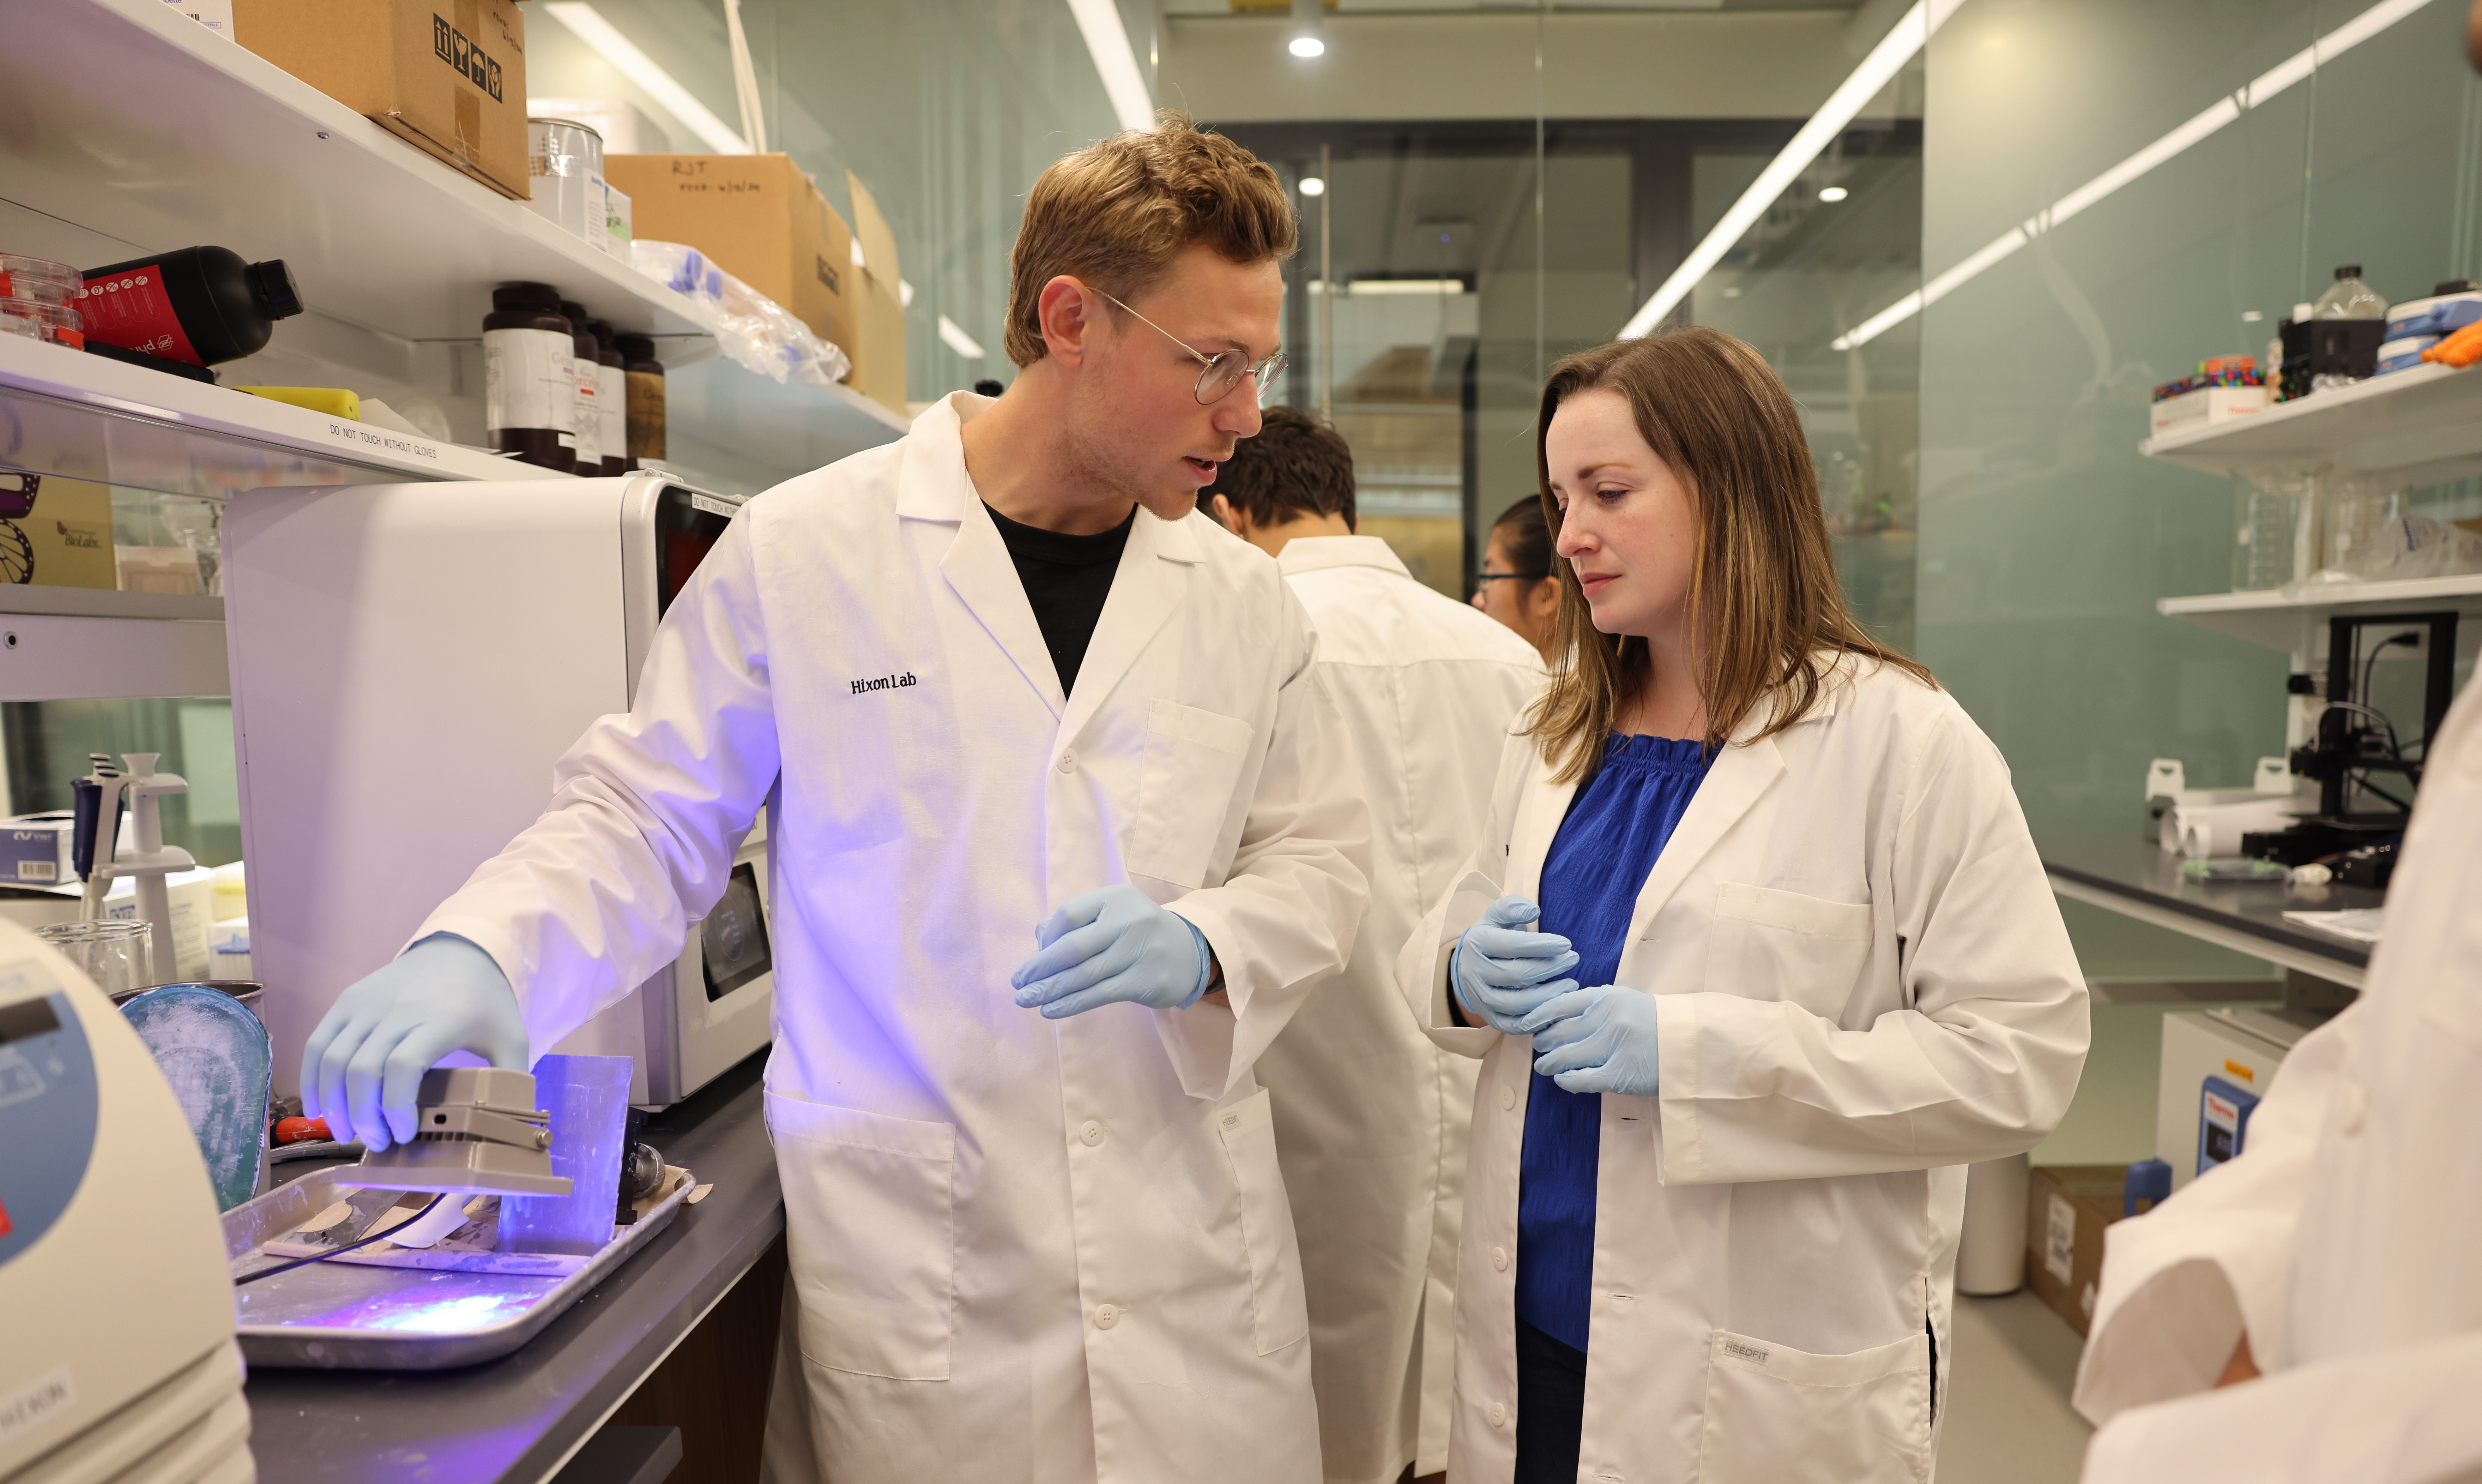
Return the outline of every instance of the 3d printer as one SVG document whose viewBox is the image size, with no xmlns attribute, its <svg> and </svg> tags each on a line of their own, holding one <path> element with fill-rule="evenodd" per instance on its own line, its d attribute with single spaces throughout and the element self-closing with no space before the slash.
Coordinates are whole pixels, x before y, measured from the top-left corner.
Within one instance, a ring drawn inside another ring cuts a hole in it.
<svg viewBox="0 0 2482 1484">
<path fill-rule="evenodd" d="M 2326 861 L 2347 884 L 2385 889 L 2418 785 L 2428 739 L 2437 734 L 2452 700 L 2458 613 L 2431 612 L 2384 614 L 2337 614 L 2330 619 L 2327 676 L 2313 738 L 2290 753 L 2292 772 L 2320 783 L 2319 809 L 2285 829 L 2243 835 L 2242 853 L 2292 865 Z M 2390 647 L 2420 645 L 2425 663 L 2422 731 L 2410 742 L 2400 738 L 2392 719 L 2373 704 L 2372 681 L 2378 659 Z M 2310 674 L 2295 674 L 2290 687 L 2295 694 L 2322 694 Z M 2392 634 L 2364 648 L 2368 632 L 2391 630 Z"/>
</svg>

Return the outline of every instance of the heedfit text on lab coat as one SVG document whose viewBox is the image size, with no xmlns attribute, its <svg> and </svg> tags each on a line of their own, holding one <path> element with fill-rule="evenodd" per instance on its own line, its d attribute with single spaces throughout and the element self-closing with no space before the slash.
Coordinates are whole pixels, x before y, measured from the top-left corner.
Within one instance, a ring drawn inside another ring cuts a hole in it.
<svg viewBox="0 0 2482 1484">
<path fill-rule="evenodd" d="M 1409 1013 L 1395 983 L 1395 954 L 1426 907 L 1455 880 L 1474 846 L 1509 725 L 1545 678 L 1534 647 L 1493 619 L 1419 585 L 1383 539 L 1346 535 L 1292 538 L 1278 561 L 1320 635 L 1315 668 L 1339 705 L 1373 817 L 1371 904 L 1345 972 L 1318 988 L 1261 1060 L 1305 1260 L 1327 1478 L 1392 1484 L 1410 1457 L 1420 1474 L 1444 1469 L 1452 1375 L 1455 1255 L 1475 1063 L 1434 1047 Z"/>
<path fill-rule="evenodd" d="M 678 954 L 691 918 L 720 895 L 736 840 L 764 799 L 769 816 L 778 1031 L 765 1106 L 785 1189 L 795 1317 L 770 1418 L 769 1475 L 784 1480 L 1265 1484 L 1320 1478 L 1300 1265 L 1255 1060 L 1314 981 L 1343 965 L 1365 902 L 1367 819 L 1334 707 L 1312 677 L 1310 626 L 1271 561 L 1193 517 L 1168 523 L 1140 508 L 1073 694 L 1064 698 L 1020 582 L 966 474 L 959 430 L 986 403 L 959 393 L 926 410 L 904 439 L 769 490 L 744 508 L 661 624 L 633 712 L 598 721 L 559 766 L 552 808 L 422 926 L 471 938 L 509 969 L 537 1046 L 547 1045 Z M 1123 1002 L 1055 1022 L 1015 1005 L 1008 981 L 1046 912 L 1099 884 L 1125 879 L 1179 909 L 1214 947 L 1231 1003 L 1161 1012 Z M 918 684 L 856 694 L 853 679 L 911 674 Z"/>
<path fill-rule="evenodd" d="M 1782 691 L 1764 699 L 1723 746 L 1639 895 L 1616 982 L 1657 999 L 1661 1083 L 1658 1097 L 1603 1095 L 1581 1476 L 1650 1484 L 1879 1484 L 1918 1480 L 1930 1465 L 1941 1406 L 1966 1163 L 2029 1150 L 2053 1127 L 2073 1093 L 2088 1040 L 2085 985 L 1998 753 L 1952 698 L 1876 662 L 1845 656 L 1808 716 L 1771 738 L 1757 739 Z M 1518 1185 L 1533 1054 L 1528 1039 L 1457 1026 L 1445 1002 L 1448 951 L 1487 900 L 1460 892 L 1437 904 L 1399 956 L 1400 985 L 1439 1045 L 1483 1059 L 1470 1148 L 1458 1280 L 1459 1336 L 1449 1472 L 1463 1484 L 1496 1484 L 1512 1477 L 1518 1419 L 1515 1313 Z M 1530 898 L 1576 786 L 1553 784 L 1531 739 L 1518 737 L 1505 752 L 1475 866 L 1507 892 Z"/>
</svg>

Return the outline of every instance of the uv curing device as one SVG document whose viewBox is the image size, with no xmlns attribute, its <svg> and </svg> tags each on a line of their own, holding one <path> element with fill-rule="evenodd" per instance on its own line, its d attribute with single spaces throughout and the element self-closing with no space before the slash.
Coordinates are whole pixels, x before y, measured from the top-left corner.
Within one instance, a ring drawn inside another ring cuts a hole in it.
<svg viewBox="0 0 2482 1484">
<path fill-rule="evenodd" d="M 255 976 L 268 986 L 261 1006 L 276 1045 L 278 1090 L 294 1092 L 302 1046 L 339 992 L 398 954 L 433 909 L 545 809 L 555 764 L 597 716 L 628 710 L 660 616 L 725 529 L 740 502 L 698 492 L 663 474 L 611 478 L 256 489 L 234 496 L 224 518 L 226 625 Z M 633 1058 L 632 1103 L 660 1106 L 678 1101 L 770 1040 L 773 973 L 766 918 L 769 879 L 762 820 L 740 844 L 723 900 L 695 927 L 684 955 L 554 1049 Z"/>
</svg>

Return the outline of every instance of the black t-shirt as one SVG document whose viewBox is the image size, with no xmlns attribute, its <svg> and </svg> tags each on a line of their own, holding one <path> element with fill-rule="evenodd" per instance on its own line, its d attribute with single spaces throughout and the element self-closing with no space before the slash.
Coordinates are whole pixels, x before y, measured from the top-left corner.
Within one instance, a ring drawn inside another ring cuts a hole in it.
<svg viewBox="0 0 2482 1484">
<path fill-rule="evenodd" d="M 1096 534 L 1066 534 L 1017 523 L 987 505 L 986 508 L 1008 549 L 1054 664 L 1064 696 L 1069 694 L 1106 600 L 1135 516 L 1135 509 L 1117 529 Z"/>
</svg>

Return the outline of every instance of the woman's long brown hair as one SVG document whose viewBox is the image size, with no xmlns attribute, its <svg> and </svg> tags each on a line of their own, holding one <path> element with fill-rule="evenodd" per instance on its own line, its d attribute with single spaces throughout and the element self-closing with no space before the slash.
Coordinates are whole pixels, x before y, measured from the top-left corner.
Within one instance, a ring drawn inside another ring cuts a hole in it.
<svg viewBox="0 0 2482 1484">
<path fill-rule="evenodd" d="M 1729 740 L 1770 694 L 1779 698 L 1756 741 L 1796 723 L 1818 702 L 1836 658 L 1849 653 L 1894 665 L 1936 687 L 1927 669 L 1871 638 L 1844 606 L 1809 449 L 1795 403 L 1776 373 L 1751 346 L 1717 329 L 1693 327 L 1643 339 L 1616 342 L 1566 357 L 1552 369 L 1543 395 L 1538 425 L 1539 493 L 1555 543 L 1564 518 L 1552 494 L 1545 439 L 1560 404 L 1582 392 L 1610 388 L 1626 398 L 1640 435 L 1692 494 L 1699 534 L 1688 601 L 1691 649 L 1711 746 Z M 1529 715 L 1526 727 L 1562 783 L 1590 772 L 1618 716 L 1651 678 L 1644 641 L 1597 632 L 1570 562 L 1554 561 L 1560 589 L 1554 646 L 1568 657 Z"/>
</svg>

